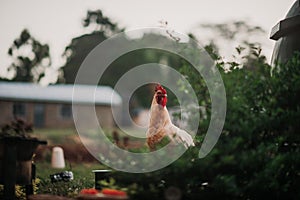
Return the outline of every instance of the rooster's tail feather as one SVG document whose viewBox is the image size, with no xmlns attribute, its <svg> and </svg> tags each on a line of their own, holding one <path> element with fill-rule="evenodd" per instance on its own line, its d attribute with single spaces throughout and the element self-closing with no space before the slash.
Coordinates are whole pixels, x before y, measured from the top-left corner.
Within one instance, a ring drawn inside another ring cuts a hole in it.
<svg viewBox="0 0 300 200">
<path fill-rule="evenodd" d="M 175 133 L 174 137 L 177 142 L 179 143 L 183 143 L 183 145 L 187 148 L 191 146 L 195 146 L 194 141 L 193 143 L 193 139 L 190 134 L 189 134 L 185 131 L 173 125 L 173 129 Z"/>
</svg>

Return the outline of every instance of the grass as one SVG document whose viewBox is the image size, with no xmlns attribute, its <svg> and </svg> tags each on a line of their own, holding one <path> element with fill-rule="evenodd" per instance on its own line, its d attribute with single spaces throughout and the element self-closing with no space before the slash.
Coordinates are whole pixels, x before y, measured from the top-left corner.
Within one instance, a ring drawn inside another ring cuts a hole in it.
<svg viewBox="0 0 300 200">
<path fill-rule="evenodd" d="M 64 142 L 66 137 L 68 137 L 72 136 L 77 135 L 77 133 L 75 129 L 71 129 L 72 128 L 68 129 L 35 129 L 33 135 L 38 138 L 42 140 L 46 140 L 51 144 L 60 144 Z"/>
<path fill-rule="evenodd" d="M 73 165 L 68 164 L 66 168 L 62 169 L 56 169 L 52 168 L 50 163 L 46 162 L 36 162 L 36 177 L 34 186 L 34 190 L 36 194 L 48 194 L 69 197 L 76 197 L 81 190 L 85 188 L 93 188 L 95 183 L 94 178 L 94 174 L 91 170 L 98 169 L 107 169 L 106 167 L 100 164 L 96 163 L 89 163 L 71 164 Z M 63 171 L 72 171 L 75 179 L 67 182 L 59 182 L 51 183 L 50 175 L 61 172 Z M 25 186 L 16 186 L 16 192 L 17 200 L 26 200 L 25 190 Z M 0 185 L 0 200 L 3 196 L 3 185 Z"/>
<path fill-rule="evenodd" d="M 45 159 L 36 163 L 36 175 L 38 182 L 36 190 L 38 194 L 49 194 L 70 197 L 76 197 L 81 190 L 85 188 L 93 188 L 95 184 L 93 169 L 107 169 L 108 167 L 99 163 L 86 163 L 82 162 L 72 163 L 66 161 L 67 166 L 63 169 L 52 169 L 49 158 L 47 163 Z M 74 152 L 78 155 L 80 151 L 79 146 L 81 142 L 75 129 L 34 129 L 34 136 L 40 139 L 47 140 L 49 146 L 58 145 L 62 145 L 64 148 L 65 157 L 67 152 Z M 107 137 L 114 143 L 113 135 L 113 131 L 117 131 L 121 148 L 123 147 L 123 139 L 128 136 L 129 140 L 129 145 L 126 149 L 133 152 L 148 152 L 149 150 L 145 144 L 145 138 L 138 138 L 131 136 L 132 135 L 141 135 L 146 134 L 134 129 L 127 129 L 123 131 L 119 129 L 105 129 L 104 131 Z M 114 171 L 109 175 L 110 179 L 110 183 L 106 183 L 110 188 L 125 189 L 130 195 L 135 193 L 138 187 L 135 181 L 135 176 L 130 176 L 130 178 L 124 173 Z M 67 182 L 61 182 L 51 183 L 50 175 L 61 172 L 64 171 L 72 171 L 74 176 L 74 180 Z M 94 131 L 89 134 L 90 137 L 98 137 L 98 133 Z M 129 135 L 124 132 L 128 132 L 132 134 Z"/>
<path fill-rule="evenodd" d="M 98 163 L 71 163 L 66 160 L 66 167 L 63 169 L 58 169 L 52 168 L 50 160 L 45 160 L 36 162 L 36 176 L 38 184 L 37 185 L 37 194 L 48 194 L 64 196 L 69 197 L 75 197 L 82 189 L 86 188 L 90 188 L 94 187 L 94 174 L 91 170 L 100 169 L 107 169 L 107 167 Z M 59 145 L 63 144 L 69 146 L 74 146 L 78 145 L 78 135 L 75 129 L 35 129 L 33 136 L 34 136 L 42 140 L 47 140 L 48 145 Z M 74 180 L 67 182 L 61 182 L 51 183 L 50 175 L 61 172 L 63 171 L 73 171 Z"/>
<path fill-rule="evenodd" d="M 119 143 L 119 147 L 124 148 L 130 151 L 132 150 L 134 151 L 137 149 L 147 149 L 145 142 L 147 140 L 144 138 L 140 138 L 138 137 L 142 137 L 146 134 L 142 130 L 138 130 L 130 128 L 127 128 L 123 130 L 116 128 L 112 128 L 108 129 L 103 129 L 104 133 L 112 143 L 116 143 L 113 136 L 113 132 L 117 132 L 118 133 Z M 35 129 L 34 132 L 33 136 L 34 136 L 42 140 L 46 140 L 48 143 L 48 145 L 58 145 L 62 144 L 66 145 L 75 144 L 75 145 L 81 142 L 77 132 L 75 129 Z M 88 139 L 92 140 L 97 141 L 97 140 L 99 136 L 97 132 L 95 131 L 89 131 L 87 135 L 88 135 Z M 129 146 L 125 148 L 124 142 L 125 137 L 129 139 Z M 129 134 L 125 133 L 130 133 L 130 136 Z M 139 136 L 137 137 L 134 136 Z"/>
<path fill-rule="evenodd" d="M 66 129 L 35 129 L 34 132 L 33 136 L 37 137 L 40 139 L 47 140 L 51 142 L 52 143 L 59 144 L 64 142 L 66 137 L 76 136 L 78 135 L 77 130 L 70 128 Z M 130 128 L 127 128 L 123 130 L 121 130 L 117 128 L 107 128 L 103 130 L 106 136 L 110 139 L 114 138 L 113 137 L 112 135 L 113 131 L 117 131 L 120 138 L 127 137 L 131 138 L 130 139 L 130 140 L 137 141 L 141 140 L 140 138 L 136 137 L 131 137 L 133 136 L 137 136 L 141 137 L 147 134 L 143 132 L 143 131 Z M 131 134 L 129 135 L 124 132 L 125 131 Z"/>
<path fill-rule="evenodd" d="M 51 174 L 57 173 L 63 171 L 72 171 L 75 179 L 78 178 L 80 179 L 85 177 L 93 180 L 93 175 L 92 170 L 97 169 L 105 169 L 105 166 L 95 163 L 82 163 L 78 164 L 70 163 L 66 163 L 67 166 L 63 169 L 60 169 L 52 168 L 50 163 L 46 162 L 37 162 L 36 165 L 36 177 L 42 180 L 47 180 Z"/>
<path fill-rule="evenodd" d="M 87 188 L 91 188 L 95 186 L 94 174 L 91 170 L 98 169 L 107 169 L 108 167 L 99 163 L 81 163 L 83 162 L 71 163 L 66 160 L 66 168 L 62 169 L 55 169 L 51 167 L 49 158 L 47 163 L 46 160 L 36 162 L 36 176 L 38 181 L 37 188 L 37 194 L 46 194 L 59 195 L 69 197 L 75 197 L 82 189 Z M 34 129 L 34 136 L 42 140 L 47 140 L 48 145 L 65 145 L 65 147 L 73 146 L 75 152 L 79 151 L 78 146 L 80 142 L 78 139 L 78 135 L 75 129 Z M 123 144 L 123 137 L 129 137 L 130 141 L 131 147 L 137 144 L 143 144 L 144 139 L 135 138 L 125 133 L 119 129 L 105 129 L 104 131 L 108 138 L 113 142 L 114 142 L 113 136 L 112 132 L 117 130 L 121 145 Z M 61 172 L 63 171 L 72 171 L 74 176 L 74 180 L 67 182 L 61 182 L 51 183 L 50 175 Z M 126 129 L 126 133 L 128 131 L 136 135 L 141 133 L 133 132 L 137 130 Z M 98 134 L 91 132 L 90 137 L 97 137 Z M 112 174 L 110 174 L 110 178 L 117 176 L 116 172 L 112 172 Z"/>
<path fill-rule="evenodd" d="M 87 188 L 93 188 L 95 183 L 94 180 L 94 174 L 91 170 L 98 169 L 106 169 L 106 167 L 100 164 L 94 163 L 84 163 L 68 165 L 65 169 L 55 169 L 51 167 L 50 163 L 42 162 L 36 164 L 36 176 L 38 181 L 37 190 L 37 194 L 48 194 L 64 196 L 71 197 L 75 197 L 82 189 Z M 72 171 L 75 179 L 67 182 L 59 182 L 51 183 L 50 175 L 61 172 L 63 171 Z"/>
</svg>

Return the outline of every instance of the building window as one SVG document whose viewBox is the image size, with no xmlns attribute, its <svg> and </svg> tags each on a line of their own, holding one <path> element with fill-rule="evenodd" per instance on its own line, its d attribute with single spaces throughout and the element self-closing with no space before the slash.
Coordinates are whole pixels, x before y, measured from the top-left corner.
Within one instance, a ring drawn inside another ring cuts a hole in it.
<svg viewBox="0 0 300 200">
<path fill-rule="evenodd" d="M 70 119 L 72 116 L 72 109 L 71 105 L 64 104 L 60 106 L 60 116 L 65 119 Z"/>
<path fill-rule="evenodd" d="M 17 117 L 25 117 L 26 113 L 26 105 L 23 103 L 14 103 L 13 106 L 13 115 Z"/>
</svg>

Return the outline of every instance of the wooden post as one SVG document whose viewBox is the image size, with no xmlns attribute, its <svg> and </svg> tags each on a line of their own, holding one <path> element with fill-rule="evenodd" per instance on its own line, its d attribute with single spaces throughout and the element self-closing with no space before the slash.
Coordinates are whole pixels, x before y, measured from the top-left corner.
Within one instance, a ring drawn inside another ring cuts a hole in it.
<svg viewBox="0 0 300 200">
<path fill-rule="evenodd" d="M 12 143 L 4 145 L 4 159 L 3 159 L 6 164 L 5 163 L 3 171 L 4 183 L 4 200 L 15 200 L 15 194 L 16 174 L 16 168 L 17 152 L 17 148 L 16 144 Z"/>
<path fill-rule="evenodd" d="M 33 188 L 33 183 L 36 177 L 36 167 L 34 163 L 32 163 L 31 168 L 31 183 L 29 185 L 25 185 L 25 190 L 27 198 L 28 196 L 33 194 L 34 193 Z"/>
</svg>

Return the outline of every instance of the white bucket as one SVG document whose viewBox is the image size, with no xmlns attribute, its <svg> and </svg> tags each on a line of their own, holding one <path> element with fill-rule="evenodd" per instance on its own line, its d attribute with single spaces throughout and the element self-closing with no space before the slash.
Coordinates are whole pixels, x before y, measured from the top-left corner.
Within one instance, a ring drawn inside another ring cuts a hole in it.
<svg viewBox="0 0 300 200">
<path fill-rule="evenodd" d="M 60 147 L 54 147 L 52 150 L 52 155 L 51 164 L 53 168 L 63 168 L 65 167 L 65 163 L 63 149 Z"/>
</svg>

